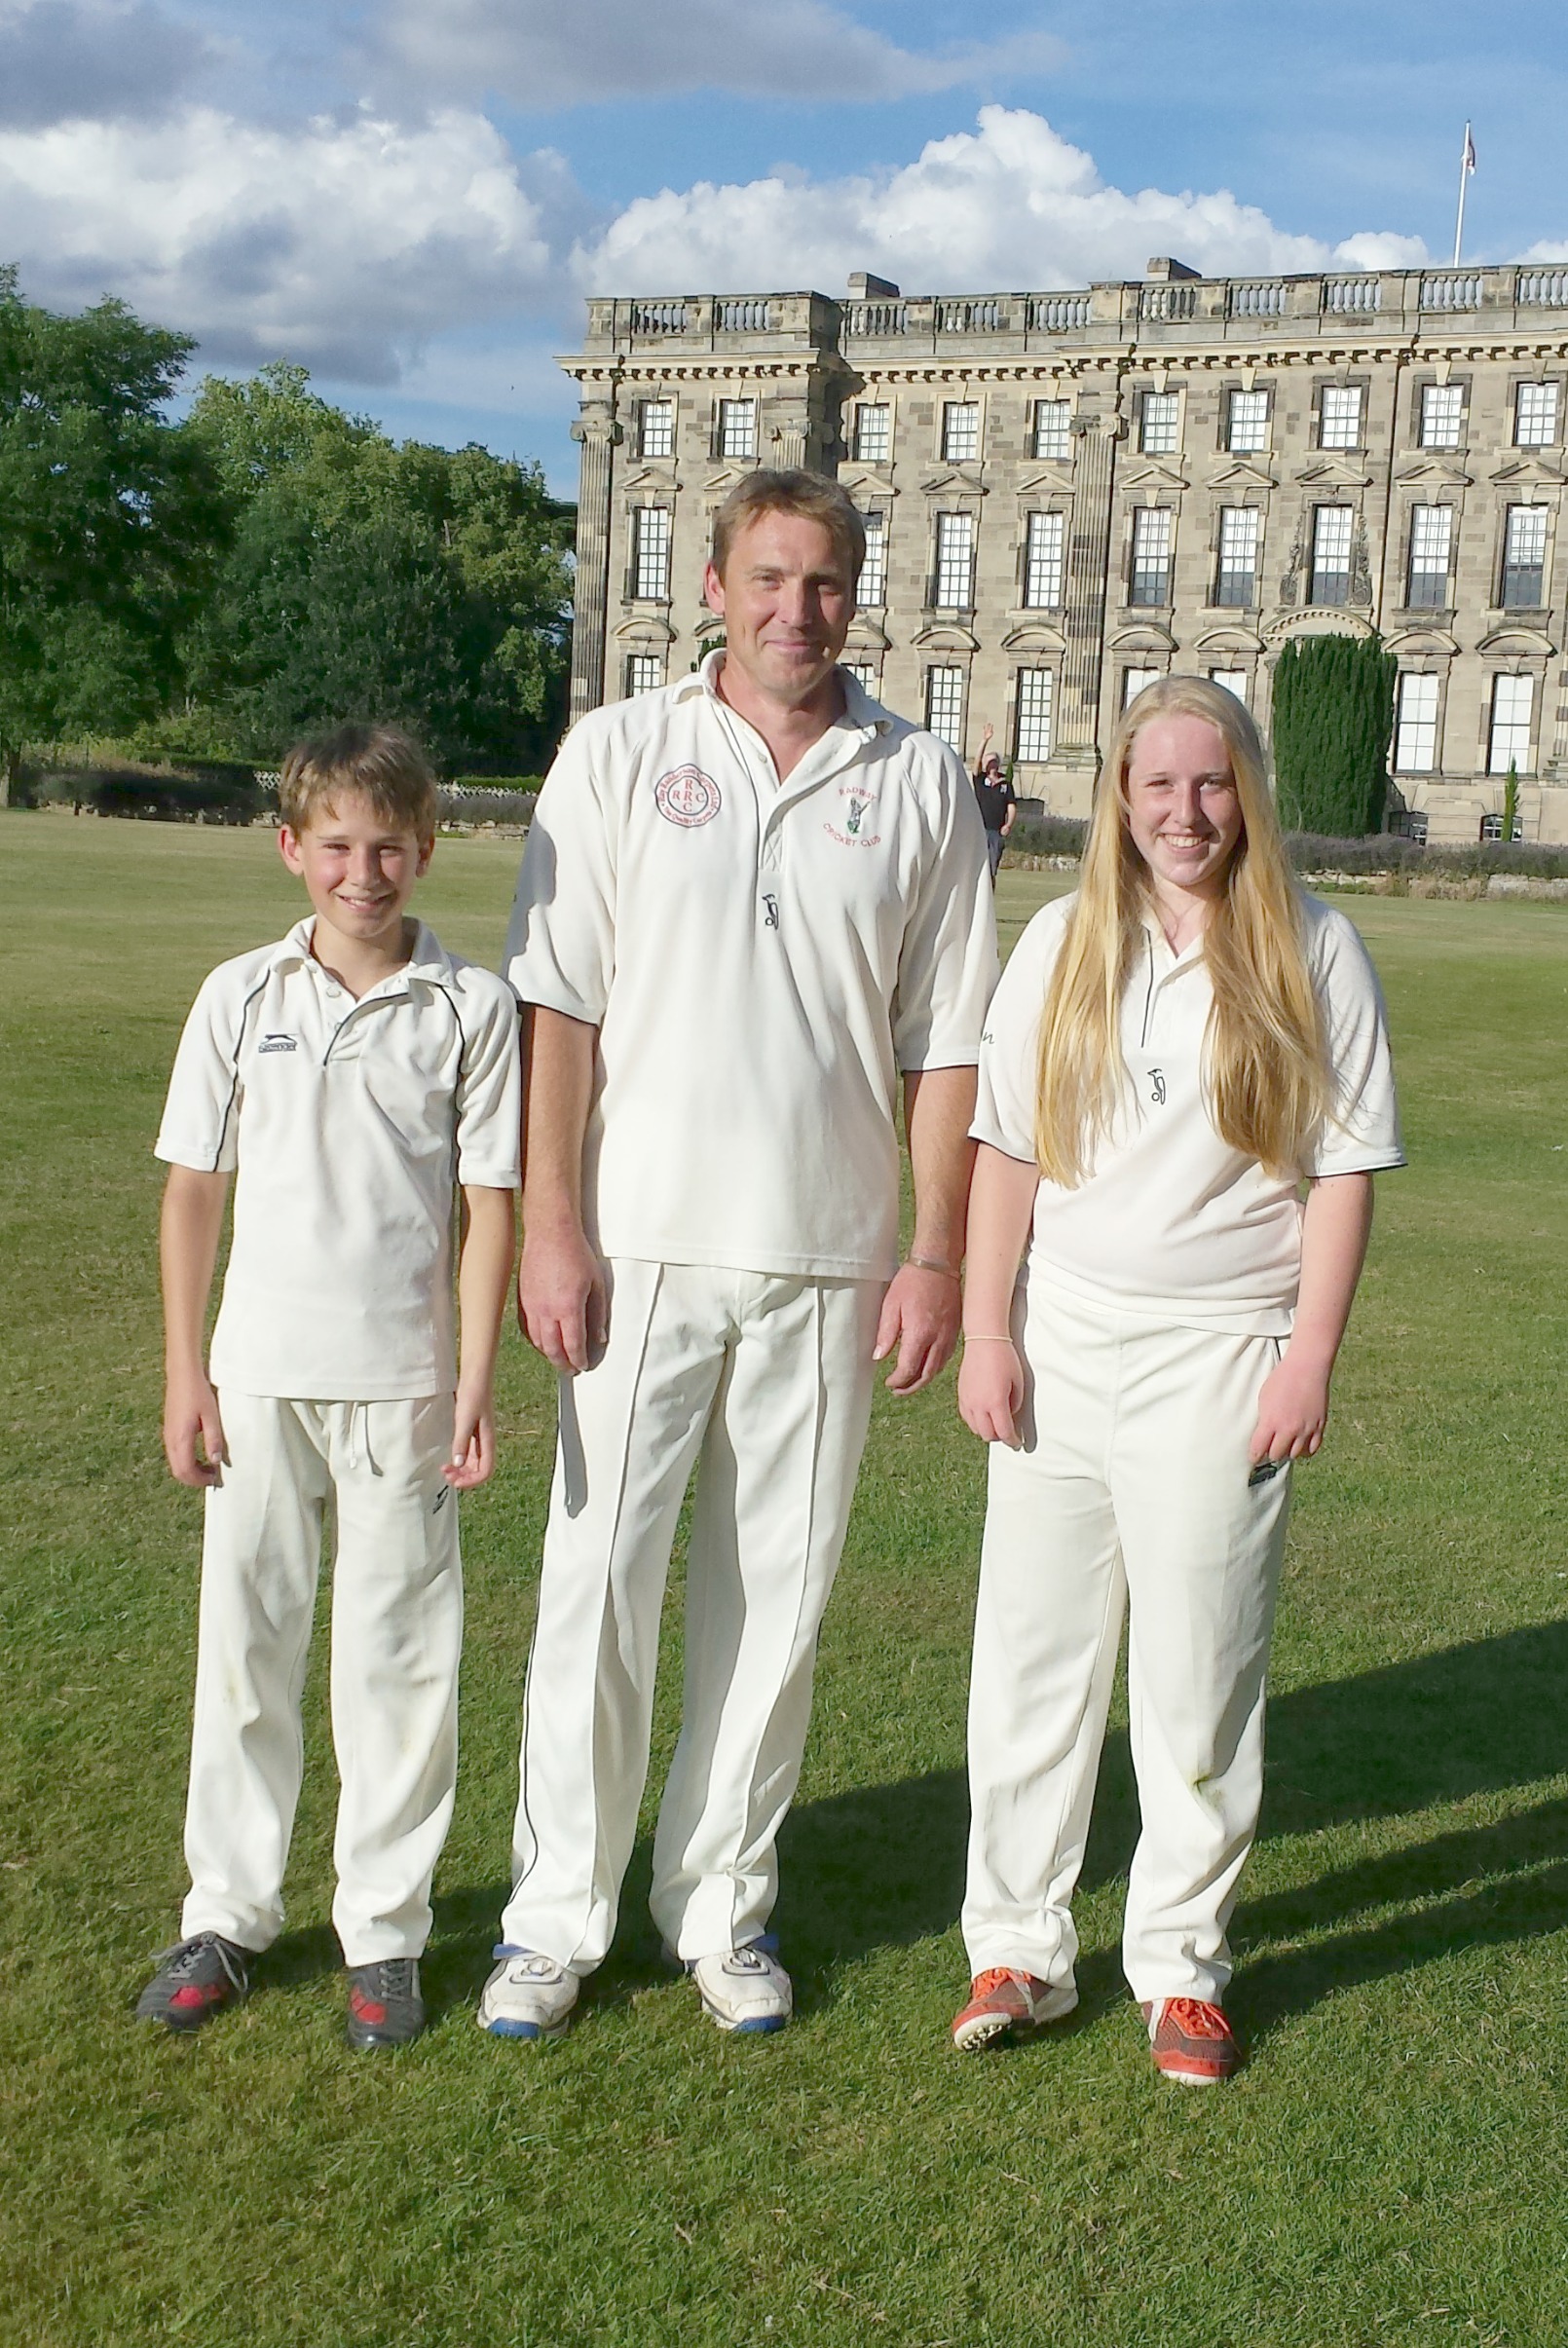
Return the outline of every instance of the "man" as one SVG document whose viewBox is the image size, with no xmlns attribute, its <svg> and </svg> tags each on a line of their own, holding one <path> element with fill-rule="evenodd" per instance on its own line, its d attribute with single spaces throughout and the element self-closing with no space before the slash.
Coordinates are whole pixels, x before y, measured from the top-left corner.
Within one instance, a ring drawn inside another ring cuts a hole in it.
<svg viewBox="0 0 1568 2348">
<path fill-rule="evenodd" d="M 975 796 L 985 828 L 990 879 L 993 887 L 1003 849 L 1017 815 L 1017 797 L 998 754 L 988 751 L 995 728 L 988 722 L 983 728 L 981 754 L 974 775 Z"/>
<path fill-rule="evenodd" d="M 982 827 L 959 761 L 838 671 L 865 541 L 858 514 L 837 485 L 803 472 L 754 472 L 720 508 L 705 586 L 727 644 L 679 684 L 585 716 L 566 743 L 541 797 L 520 876 L 505 966 L 531 1020 L 520 1315 L 529 1338 L 561 1371 L 559 1446 L 525 1705 L 512 1892 L 478 2021 L 499 2036 L 554 2037 L 611 1941 L 646 1773 L 660 1608 L 674 1526 L 693 1465 L 699 1470 L 688 1573 L 684 1722 L 660 1810 L 653 1859 L 653 1916 L 721 2029 L 770 2031 L 790 2019 L 791 1983 L 763 1939 L 776 1890 L 774 1842 L 801 1772 L 818 1627 L 837 1567 L 870 1410 L 874 1361 L 897 1353 L 889 1386 L 910 1395 L 936 1376 L 954 1344 L 979 1031 L 996 967 Z M 915 1199 L 913 1244 L 899 1265 L 896 1090 L 902 1070 Z"/>
</svg>

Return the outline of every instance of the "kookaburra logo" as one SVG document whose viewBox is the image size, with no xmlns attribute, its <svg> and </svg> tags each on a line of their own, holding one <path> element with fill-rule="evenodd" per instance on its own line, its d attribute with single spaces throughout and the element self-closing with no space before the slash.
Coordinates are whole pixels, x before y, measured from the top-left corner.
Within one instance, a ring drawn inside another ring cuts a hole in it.
<svg viewBox="0 0 1568 2348">
<path fill-rule="evenodd" d="M 1167 1089 L 1166 1080 L 1162 1069 L 1157 1067 L 1149 1069 L 1151 1084 L 1151 1097 L 1154 1104 L 1163 1105 L 1167 1099 Z"/>
</svg>

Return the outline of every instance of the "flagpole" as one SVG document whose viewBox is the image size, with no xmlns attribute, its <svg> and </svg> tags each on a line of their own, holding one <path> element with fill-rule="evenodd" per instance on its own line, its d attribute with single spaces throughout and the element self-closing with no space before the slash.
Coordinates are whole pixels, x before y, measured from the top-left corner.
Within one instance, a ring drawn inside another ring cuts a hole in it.
<svg viewBox="0 0 1568 2348">
<path fill-rule="evenodd" d="M 1472 167 L 1472 125 L 1466 122 L 1459 186 L 1453 266 L 1457 269 L 1460 265 L 1467 182 Z"/>
</svg>

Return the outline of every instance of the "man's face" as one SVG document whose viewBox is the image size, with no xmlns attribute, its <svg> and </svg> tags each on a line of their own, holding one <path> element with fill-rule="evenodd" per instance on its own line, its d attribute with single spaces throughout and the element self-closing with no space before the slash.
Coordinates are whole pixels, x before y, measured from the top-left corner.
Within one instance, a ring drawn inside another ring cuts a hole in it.
<svg viewBox="0 0 1568 2348">
<path fill-rule="evenodd" d="M 767 511 L 748 523 L 733 539 L 723 578 L 710 562 L 704 578 L 709 606 L 726 623 L 728 654 L 759 692 L 789 707 L 808 701 L 831 675 L 842 649 L 855 607 L 852 580 L 824 525 L 800 515 Z"/>
</svg>

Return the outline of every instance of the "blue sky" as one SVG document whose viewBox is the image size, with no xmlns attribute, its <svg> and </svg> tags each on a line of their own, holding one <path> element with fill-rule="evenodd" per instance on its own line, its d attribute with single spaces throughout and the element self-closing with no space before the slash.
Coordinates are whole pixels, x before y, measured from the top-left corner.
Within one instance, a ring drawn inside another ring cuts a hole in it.
<svg viewBox="0 0 1568 2348">
<path fill-rule="evenodd" d="M 1472 118 L 1479 163 L 1467 205 L 1467 258 L 1568 257 L 1568 182 L 1554 166 L 1568 93 L 1568 19 L 1552 0 L 1125 0 L 1105 11 L 1003 0 L 969 15 L 924 0 L 0 0 L 0 258 L 16 258 L 31 295 L 69 308 L 108 291 L 201 339 L 197 363 L 234 371 L 281 354 L 311 365 L 320 390 L 404 432 L 540 457 L 559 487 L 573 482 L 572 396 L 552 354 L 575 344 L 585 290 L 840 289 L 850 267 L 879 268 L 913 290 L 987 290 L 1139 274 L 1148 252 L 1168 249 L 1212 271 L 1410 262 L 1449 257 L 1462 125 Z"/>
</svg>

